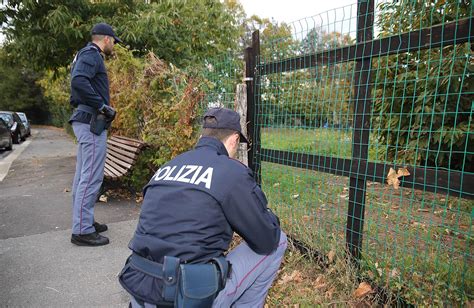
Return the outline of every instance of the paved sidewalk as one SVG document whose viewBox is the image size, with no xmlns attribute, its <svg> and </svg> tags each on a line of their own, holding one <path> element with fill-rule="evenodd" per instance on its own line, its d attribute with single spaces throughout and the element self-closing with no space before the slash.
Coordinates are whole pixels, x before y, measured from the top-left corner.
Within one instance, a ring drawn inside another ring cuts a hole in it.
<svg viewBox="0 0 474 308">
<path fill-rule="evenodd" d="M 0 153 L 0 162 L 12 162 L 7 175 L 0 183 L 0 307 L 128 307 L 128 296 L 118 283 L 116 276 L 129 254 L 128 243 L 135 229 L 140 208 L 134 200 L 110 198 L 108 202 L 96 204 L 95 213 L 97 221 L 108 224 L 109 230 L 103 234 L 110 238 L 111 244 L 100 247 L 79 247 L 70 243 L 72 214 L 71 195 L 71 187 L 75 169 L 76 146 L 71 138 L 60 129 L 48 127 L 36 127 L 29 142 L 23 144 L 22 154 L 14 155 L 15 151 Z"/>
<path fill-rule="evenodd" d="M 103 233 L 111 238 L 111 244 L 100 247 L 80 247 L 72 244 L 67 240 L 70 236 L 70 230 L 55 231 L 13 239 L 0 240 L 0 280 L 2 284 L 0 291 L 1 307 L 128 307 L 128 297 L 119 284 L 116 276 L 130 252 L 127 245 L 136 226 L 137 220 L 109 224 L 109 231 Z"/>
</svg>

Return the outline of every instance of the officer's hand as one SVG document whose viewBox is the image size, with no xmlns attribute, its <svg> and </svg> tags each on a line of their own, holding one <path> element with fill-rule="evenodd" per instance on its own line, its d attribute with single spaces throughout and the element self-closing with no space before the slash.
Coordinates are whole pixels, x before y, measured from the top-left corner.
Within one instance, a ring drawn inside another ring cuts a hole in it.
<svg viewBox="0 0 474 308">
<path fill-rule="evenodd" d="M 109 106 L 104 104 L 102 108 L 99 111 L 106 116 L 107 119 L 111 121 L 115 118 L 116 113 L 115 109 Z"/>
</svg>

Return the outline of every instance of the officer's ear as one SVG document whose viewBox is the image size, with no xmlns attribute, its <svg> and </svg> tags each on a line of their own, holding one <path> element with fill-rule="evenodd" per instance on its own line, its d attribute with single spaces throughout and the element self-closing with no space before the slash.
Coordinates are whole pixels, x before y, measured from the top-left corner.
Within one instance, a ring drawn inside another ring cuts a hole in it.
<svg viewBox="0 0 474 308">
<path fill-rule="evenodd" d="M 240 134 L 237 132 L 233 134 L 234 142 L 238 144 L 239 144 L 240 138 Z"/>
</svg>

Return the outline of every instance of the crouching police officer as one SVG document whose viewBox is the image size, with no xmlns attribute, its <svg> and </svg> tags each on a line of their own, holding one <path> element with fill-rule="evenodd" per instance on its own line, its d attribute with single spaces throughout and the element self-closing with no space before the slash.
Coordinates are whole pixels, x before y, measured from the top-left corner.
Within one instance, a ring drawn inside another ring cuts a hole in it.
<svg viewBox="0 0 474 308">
<path fill-rule="evenodd" d="M 161 167 L 152 178 L 144 190 L 144 200 L 136 232 L 129 245 L 132 253 L 119 276 L 120 283 L 131 295 L 131 307 L 173 306 L 178 307 L 229 307 L 233 305 L 240 307 L 263 307 L 267 293 L 276 275 L 287 246 L 286 235 L 281 231 L 278 219 L 267 206 L 266 197 L 253 178 L 252 171 L 235 159 L 240 140 L 247 142 L 241 132 L 240 117 L 235 111 L 223 108 L 212 108 L 205 114 L 202 135 L 194 150 L 182 154 Z M 235 231 L 245 240 L 224 257 L 223 253 L 228 249 Z"/>
<path fill-rule="evenodd" d="M 94 221 L 94 207 L 103 179 L 106 154 L 106 145 L 107 135 L 106 130 L 110 125 L 115 116 L 115 110 L 109 106 L 109 84 L 106 70 L 101 52 L 109 56 L 112 52 L 114 44 L 121 41 L 115 34 L 111 26 L 104 23 L 99 23 L 94 26 L 91 32 L 92 36 L 92 42 L 78 52 L 75 57 L 71 71 L 71 97 L 70 102 L 76 109 L 70 119 L 78 144 L 76 171 L 73 184 L 73 221 L 71 242 L 77 245 L 86 246 L 97 246 L 109 244 L 109 238 L 98 234 L 107 230 L 107 226 Z"/>
</svg>

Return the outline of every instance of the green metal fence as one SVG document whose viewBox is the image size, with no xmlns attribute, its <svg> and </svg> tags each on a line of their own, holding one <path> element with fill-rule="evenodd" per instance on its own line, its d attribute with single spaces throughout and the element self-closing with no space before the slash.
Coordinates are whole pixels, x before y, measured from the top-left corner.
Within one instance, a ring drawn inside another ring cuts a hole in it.
<svg viewBox="0 0 474 308">
<path fill-rule="evenodd" d="M 390 290 L 390 294 L 415 304 L 464 304 L 474 298 L 474 273 L 472 220 L 474 216 L 474 84 L 473 5 L 471 1 L 379 1 L 368 0 L 295 22 L 287 27 L 288 33 L 273 40 L 270 33 L 254 33 L 252 46 L 245 50 L 248 103 L 249 134 L 252 140 L 249 165 L 254 171 L 268 197 L 270 206 L 278 212 L 284 229 L 293 237 L 319 252 L 326 253 L 333 249 L 347 250 L 360 265 L 360 275 Z M 226 93 L 231 93 L 243 78 L 240 68 L 229 88 Z M 238 57 L 229 57 L 221 63 L 234 63 Z M 233 102 L 233 95 L 227 101 L 228 106 Z"/>
</svg>

